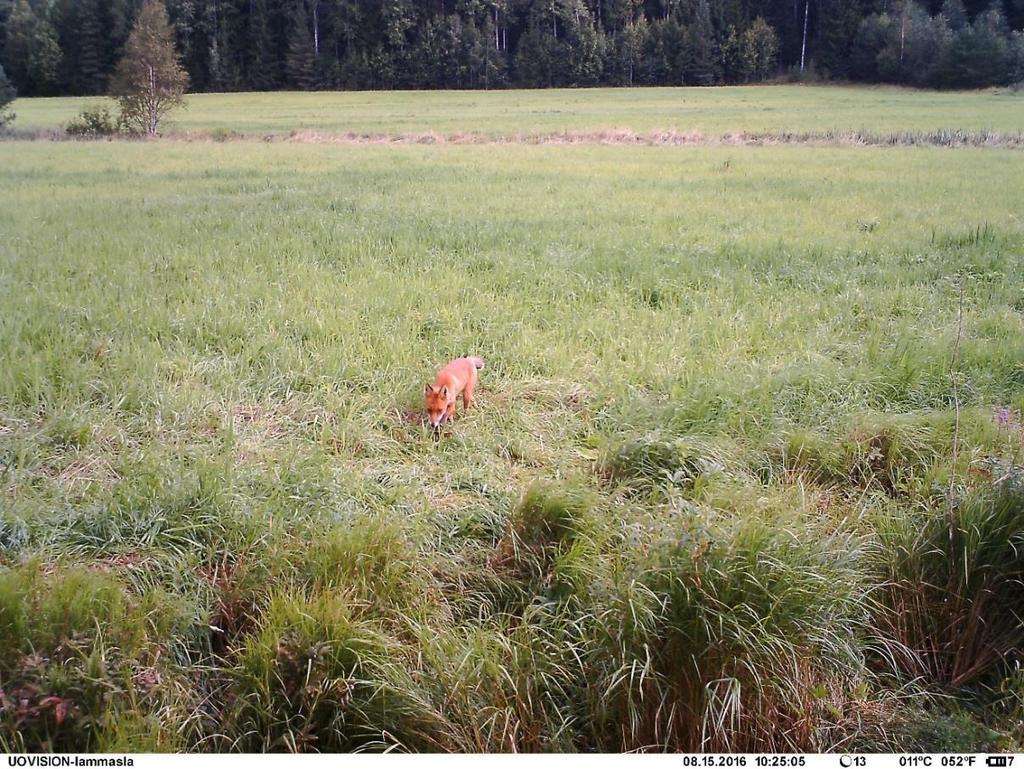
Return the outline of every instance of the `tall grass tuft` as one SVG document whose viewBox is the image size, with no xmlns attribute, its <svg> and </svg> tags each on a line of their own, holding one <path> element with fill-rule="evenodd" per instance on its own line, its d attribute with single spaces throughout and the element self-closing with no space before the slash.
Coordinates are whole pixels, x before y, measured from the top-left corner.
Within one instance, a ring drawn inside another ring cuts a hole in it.
<svg viewBox="0 0 1024 769">
<path fill-rule="evenodd" d="M 951 515 L 945 505 L 929 506 L 880 517 L 876 523 L 880 547 L 875 554 L 880 606 L 875 619 L 880 631 L 914 653 L 902 656 L 907 673 L 954 689 L 981 682 L 996 683 L 999 677 L 1024 658 L 1024 489 L 1006 481 L 981 487 L 956 500 Z"/>
<path fill-rule="evenodd" d="M 238 650 L 222 728 L 227 748 L 253 751 L 337 751 L 401 749 L 408 750 L 435 750 L 451 747 L 445 738 L 444 719 L 417 695 L 406 668 L 412 662 L 399 644 L 368 621 L 354 618 L 352 596 L 342 591 L 309 596 L 279 593 L 271 601 L 257 633 L 245 638 Z"/>
<path fill-rule="evenodd" d="M 770 521 L 751 512 L 724 520 L 706 511 L 680 523 L 679 537 L 658 542 L 638 571 L 619 585 L 616 598 L 603 618 L 607 630 L 593 654 L 603 676 L 593 695 L 599 742 L 605 749 L 736 750 L 815 750 L 835 743 L 859 697 L 865 698 L 866 677 L 862 644 L 868 628 L 868 592 L 861 575 L 862 543 L 850 533 L 831 532 L 806 520 Z M 611 658 L 619 662 L 611 668 L 600 662 Z"/>
<path fill-rule="evenodd" d="M 530 601 L 537 593 L 551 596 L 573 591 L 575 585 L 583 588 L 586 554 L 593 556 L 596 536 L 594 509 L 596 496 L 578 485 L 537 481 L 528 486 L 513 514 L 506 534 L 498 543 L 491 561 L 493 567 L 510 582 L 519 583 L 523 600 Z"/>
<path fill-rule="evenodd" d="M 132 728 L 135 734 L 129 745 L 163 751 L 181 746 L 174 729 L 160 717 L 172 711 L 174 695 L 158 691 L 161 681 L 168 690 L 175 689 L 175 670 L 160 659 L 164 650 L 152 638 L 169 630 L 175 607 L 150 595 L 134 596 L 116 576 L 93 569 L 30 561 L 0 573 L 0 742 L 17 750 L 96 751 L 117 743 L 116 735 Z"/>
<path fill-rule="evenodd" d="M 710 476 L 723 471 L 725 467 L 721 451 L 706 439 L 690 437 L 679 437 L 653 432 L 610 446 L 606 451 L 599 468 L 602 475 L 610 481 L 637 492 L 668 488 L 692 489 Z"/>
</svg>

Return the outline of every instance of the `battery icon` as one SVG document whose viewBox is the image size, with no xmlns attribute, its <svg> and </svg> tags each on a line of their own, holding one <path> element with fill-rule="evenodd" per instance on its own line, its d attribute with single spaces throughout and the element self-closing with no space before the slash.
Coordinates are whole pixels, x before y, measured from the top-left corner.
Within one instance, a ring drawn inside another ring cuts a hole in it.
<svg viewBox="0 0 1024 769">
<path fill-rule="evenodd" d="M 987 756 L 985 762 L 987 767 L 1004 768 L 1009 766 L 1008 756 L 1003 755 L 994 755 L 992 756 Z"/>
</svg>

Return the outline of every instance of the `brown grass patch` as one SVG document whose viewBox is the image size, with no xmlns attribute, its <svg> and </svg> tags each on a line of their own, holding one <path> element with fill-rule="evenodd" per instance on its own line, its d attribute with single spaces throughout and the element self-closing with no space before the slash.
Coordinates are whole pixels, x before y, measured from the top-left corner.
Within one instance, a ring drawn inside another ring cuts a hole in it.
<svg viewBox="0 0 1024 769">
<path fill-rule="evenodd" d="M 302 144 L 447 145 L 486 145 L 509 144 L 560 145 L 708 146 L 760 146 L 783 145 L 838 146 L 931 146 L 951 148 L 977 147 L 1024 149 L 1024 132 L 1002 133 L 979 130 L 942 129 L 930 131 L 905 131 L 878 133 L 864 131 L 774 132 L 731 132 L 716 134 L 668 129 L 639 132 L 628 129 L 602 129 L 549 132 L 521 132 L 510 134 L 492 134 L 464 131 L 441 133 L 430 131 L 393 133 L 327 132 L 296 130 L 286 133 L 251 134 L 202 130 L 170 132 L 155 140 L 194 142 L 281 142 Z M 152 140 L 129 135 L 90 138 L 70 136 L 56 129 L 26 131 L 10 130 L 0 134 L 0 140 L 81 141 L 129 141 Z"/>
</svg>

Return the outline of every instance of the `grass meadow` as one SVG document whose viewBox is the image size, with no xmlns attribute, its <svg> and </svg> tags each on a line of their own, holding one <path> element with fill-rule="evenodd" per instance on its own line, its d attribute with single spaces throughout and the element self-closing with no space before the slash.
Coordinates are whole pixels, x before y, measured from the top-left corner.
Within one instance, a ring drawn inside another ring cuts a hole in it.
<svg viewBox="0 0 1024 769">
<path fill-rule="evenodd" d="M 6 142 L 0 146 L 0 746 L 8 750 L 197 751 L 682 751 L 979 750 L 1024 748 L 1024 211 L 1024 153 L 998 148 L 353 145 L 268 142 Z M 448 359 L 468 353 L 487 359 L 475 404 L 435 440 L 420 415 L 423 386 Z M 284 130 L 291 107 L 315 96 L 195 97 L 184 121 L 280 99 L 281 111 L 247 118 L 251 131 Z M 430 102 L 431 95 L 337 94 L 337 104 L 372 105 L 330 127 L 378 130 L 403 100 Z M 1000 126 L 1000 112 L 888 112 L 882 128 Z M 503 94 L 438 94 L 438 109 L 502 103 Z M 540 127 L 521 113 L 481 118 L 480 131 Z M 572 120 L 599 121 L 599 92 L 580 92 Z M 821 109 L 799 117 L 823 126 L 870 118 Z M 663 118 L 646 100 L 672 101 L 670 90 L 637 93 L 648 126 Z M 957 96 L 864 90 L 911 104 Z M 604 92 L 613 124 L 633 92 Z M 45 101 L 16 104 L 22 118 L 54 114 Z M 802 98 L 810 88 L 740 92 Z M 852 99 L 853 89 L 817 90 L 824 100 Z M 708 131 L 732 122 L 709 108 Z M 708 88 L 709 103 L 741 96 Z"/>
<path fill-rule="evenodd" d="M 1018 135 L 1024 130 L 1024 98 L 1003 88 L 980 92 L 929 92 L 887 87 L 822 87 L 782 85 L 714 88 L 563 89 L 494 91 L 446 91 L 194 94 L 187 96 L 187 108 L 175 116 L 169 130 L 215 134 L 273 135 L 306 132 L 374 134 L 473 133 L 494 136 L 613 130 L 690 132 L 714 136 L 735 133 L 865 132 L 869 133 L 926 132 L 948 129 Z M 98 97 L 27 98 L 14 102 L 18 130 L 38 131 L 59 129 L 75 118 L 81 109 L 111 103 Z"/>
</svg>

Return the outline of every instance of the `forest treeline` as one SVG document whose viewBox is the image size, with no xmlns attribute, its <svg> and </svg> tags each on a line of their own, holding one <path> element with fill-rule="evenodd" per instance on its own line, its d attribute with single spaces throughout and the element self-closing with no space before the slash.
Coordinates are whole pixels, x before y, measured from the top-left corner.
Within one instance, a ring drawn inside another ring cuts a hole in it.
<svg viewBox="0 0 1024 769">
<path fill-rule="evenodd" d="M 952 0 L 925 2 L 890 0 L 166 0 L 177 46 L 193 91 L 308 89 L 476 88 L 620 85 L 707 85 L 751 82 L 793 73 L 829 79 L 897 83 L 936 88 L 973 88 L 1024 81 L 1024 0 Z M 0 63 L 21 96 L 105 93 L 137 12 L 140 0 L 0 0 Z"/>
</svg>

